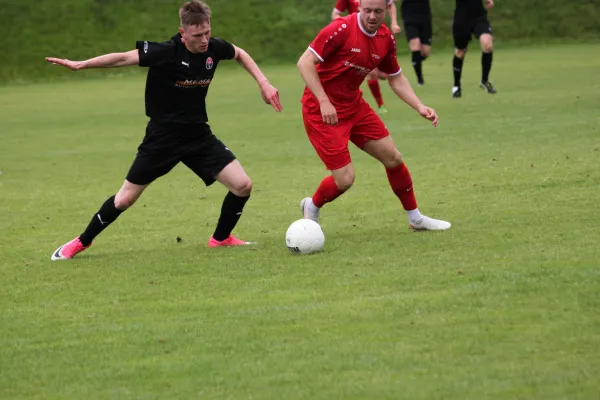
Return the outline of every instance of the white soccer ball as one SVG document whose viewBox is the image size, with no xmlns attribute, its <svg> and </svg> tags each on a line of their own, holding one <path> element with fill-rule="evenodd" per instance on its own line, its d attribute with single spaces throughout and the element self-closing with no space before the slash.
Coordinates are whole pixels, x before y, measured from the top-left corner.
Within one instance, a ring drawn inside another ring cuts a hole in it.
<svg viewBox="0 0 600 400">
<path fill-rule="evenodd" d="M 286 245 L 291 252 L 297 254 L 308 254 L 320 251 L 324 248 L 324 243 L 325 239 L 324 234 L 319 224 L 309 219 L 301 219 L 292 223 L 289 227 L 286 233 Z"/>
</svg>

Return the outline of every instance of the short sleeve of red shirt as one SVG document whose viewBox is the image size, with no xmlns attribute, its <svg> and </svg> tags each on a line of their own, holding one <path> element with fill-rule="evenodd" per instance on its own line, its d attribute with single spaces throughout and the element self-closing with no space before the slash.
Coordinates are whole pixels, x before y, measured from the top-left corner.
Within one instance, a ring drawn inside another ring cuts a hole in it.
<svg viewBox="0 0 600 400">
<path fill-rule="evenodd" d="M 335 10 L 339 11 L 341 13 L 348 9 L 348 0 L 337 0 L 335 7 Z"/>
<path fill-rule="evenodd" d="M 390 33 L 391 39 L 389 44 L 389 48 L 387 53 L 378 67 L 379 70 L 391 76 L 399 75 L 402 71 L 397 59 L 397 53 L 395 39 L 394 35 Z"/>
<path fill-rule="evenodd" d="M 310 45 L 309 48 L 317 57 L 321 62 L 325 61 L 328 57 L 341 47 L 346 41 L 348 37 L 348 29 L 346 21 L 342 19 L 339 19 L 334 21 L 320 31 L 317 36 Z"/>
</svg>

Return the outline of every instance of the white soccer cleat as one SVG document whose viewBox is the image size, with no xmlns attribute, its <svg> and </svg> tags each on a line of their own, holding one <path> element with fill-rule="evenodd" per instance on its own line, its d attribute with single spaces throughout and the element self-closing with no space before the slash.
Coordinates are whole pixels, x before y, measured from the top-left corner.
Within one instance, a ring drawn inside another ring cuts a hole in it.
<svg viewBox="0 0 600 400">
<path fill-rule="evenodd" d="M 300 204 L 300 208 L 303 215 L 303 218 L 307 219 L 311 219 L 317 223 L 319 223 L 320 209 L 313 204 L 312 198 L 308 197 L 302 200 Z"/>
<path fill-rule="evenodd" d="M 410 226 L 413 230 L 417 231 L 432 230 L 446 230 L 450 229 L 451 225 L 449 222 L 441 220 L 435 219 L 425 216 L 423 216 L 420 220 L 416 221 L 411 221 Z"/>
</svg>

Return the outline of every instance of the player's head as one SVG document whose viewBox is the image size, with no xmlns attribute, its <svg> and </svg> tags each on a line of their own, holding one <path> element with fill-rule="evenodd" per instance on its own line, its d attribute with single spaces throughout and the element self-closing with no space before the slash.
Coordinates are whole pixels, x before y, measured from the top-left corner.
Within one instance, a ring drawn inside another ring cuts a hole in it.
<svg viewBox="0 0 600 400">
<path fill-rule="evenodd" d="M 182 36 L 182 40 L 188 50 L 194 53 L 206 52 L 208 48 L 208 43 L 210 38 L 211 30 L 210 23 L 211 11 L 208 5 L 202 1 L 198 0 L 192 0 L 185 3 L 179 10 L 180 22 L 180 26 L 179 31 Z"/>
<path fill-rule="evenodd" d="M 360 17 L 362 25 L 368 33 L 375 33 L 384 22 L 387 8 L 387 0 L 360 0 Z"/>
</svg>

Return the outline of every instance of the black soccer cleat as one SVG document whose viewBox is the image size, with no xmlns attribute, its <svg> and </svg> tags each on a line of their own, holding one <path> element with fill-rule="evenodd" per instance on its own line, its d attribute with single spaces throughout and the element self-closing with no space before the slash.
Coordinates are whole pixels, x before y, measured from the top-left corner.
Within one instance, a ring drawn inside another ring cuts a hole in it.
<svg viewBox="0 0 600 400">
<path fill-rule="evenodd" d="M 454 86 L 452 89 L 452 98 L 461 98 L 462 96 L 462 92 L 460 87 Z"/>
<path fill-rule="evenodd" d="M 482 82 L 480 83 L 480 87 L 490 94 L 496 94 L 497 92 L 493 85 L 490 81 L 488 81 L 484 83 Z"/>
</svg>

